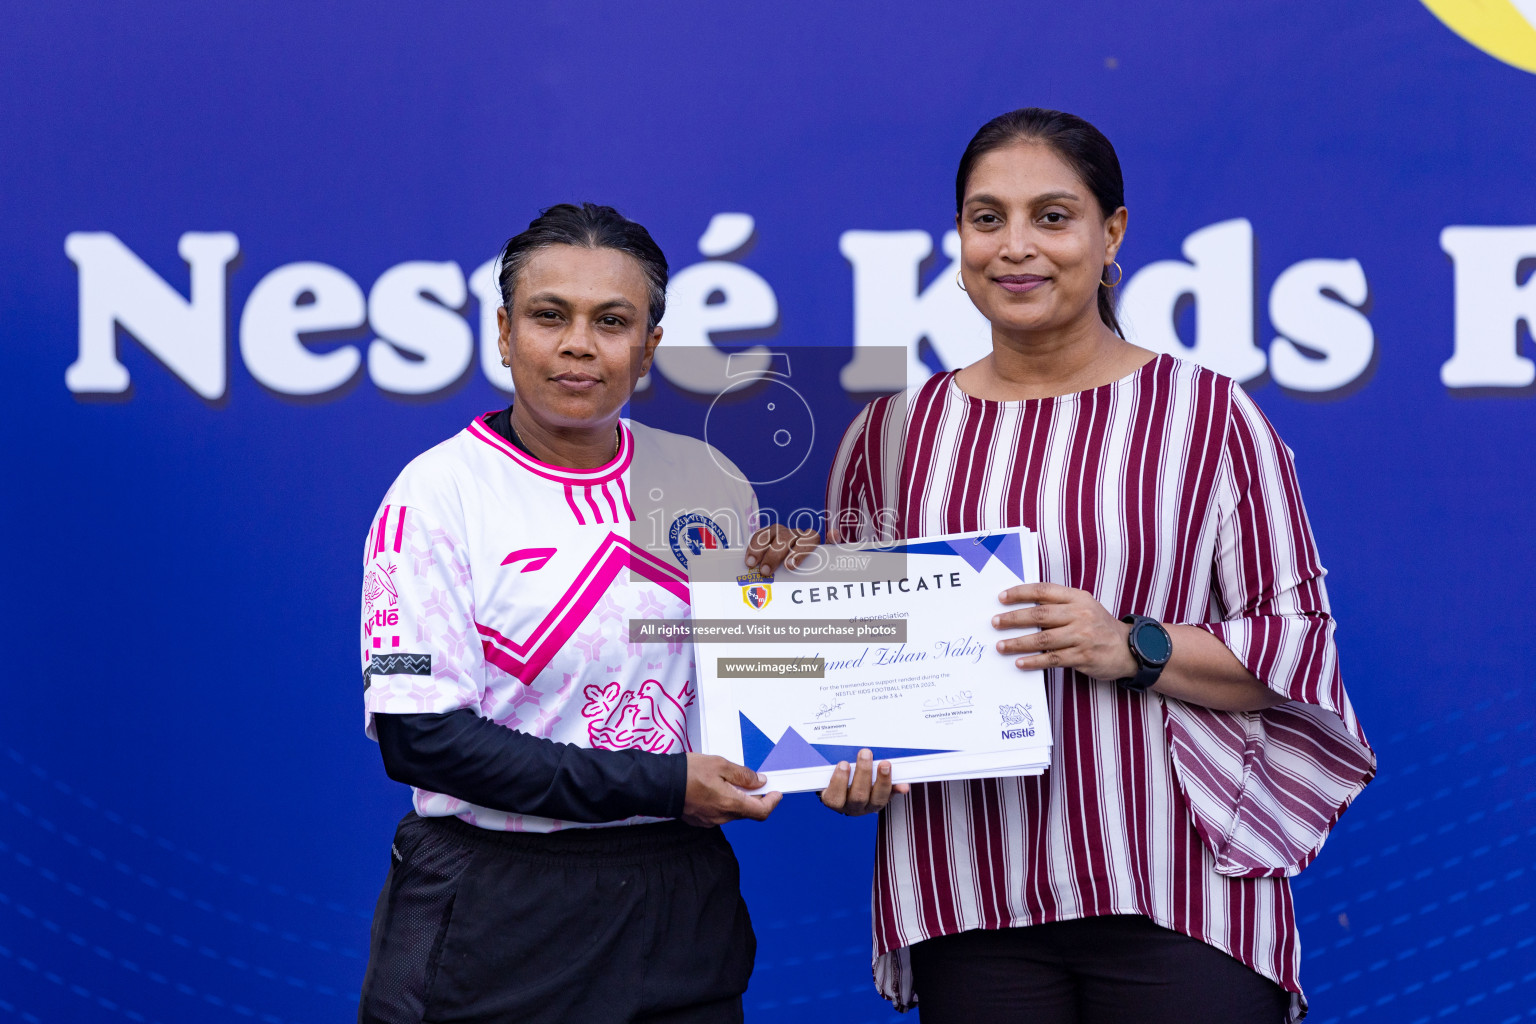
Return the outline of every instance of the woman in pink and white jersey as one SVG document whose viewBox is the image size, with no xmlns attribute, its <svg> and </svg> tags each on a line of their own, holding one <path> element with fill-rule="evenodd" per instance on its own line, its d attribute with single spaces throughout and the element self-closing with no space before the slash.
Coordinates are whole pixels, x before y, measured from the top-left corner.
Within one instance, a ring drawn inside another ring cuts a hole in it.
<svg viewBox="0 0 1536 1024">
<path fill-rule="evenodd" d="M 698 751 L 697 678 L 690 644 L 636 642 L 627 631 L 631 620 L 689 617 L 685 547 L 648 542 L 645 528 L 655 520 L 693 531 L 699 546 L 735 548 L 767 573 L 820 539 L 779 528 L 751 533 L 757 502 L 744 477 L 704 442 L 623 419 L 621 413 L 661 338 L 668 265 L 646 229 L 606 206 L 561 204 L 547 210 L 502 249 L 500 348 L 517 395 L 510 408 L 486 414 L 408 464 L 386 494 L 366 541 L 361 642 L 366 728 L 378 741 L 388 775 L 413 787 L 413 810 L 399 823 L 374 923 L 359 1020 L 387 1024 L 433 1021 L 564 1021 L 714 1024 L 738 1021 L 756 947 L 730 846 L 716 826 L 734 818 L 766 819 L 780 795 L 749 796 L 763 779 L 750 769 Z"/>
<path fill-rule="evenodd" d="M 1288 879 L 1315 858 L 1334 822 L 1374 774 L 1375 761 L 1340 680 L 1329 606 L 1290 451 L 1238 384 L 1192 363 L 1127 343 L 1116 319 L 1113 293 L 1127 220 L 1120 164 L 1106 137 L 1072 114 L 1027 107 L 983 125 L 963 154 L 955 186 L 961 254 L 957 283 L 992 325 L 991 355 L 868 406 L 846 432 L 829 481 L 830 534 L 876 540 L 1024 526 L 1040 534 L 1043 584 L 1010 588 L 990 626 L 1040 632 L 997 644 L 1024 669 L 1044 669 L 1056 747 L 1045 775 L 891 787 L 887 765 L 842 765 L 822 800 L 845 814 L 881 810 L 874 883 L 875 977 L 882 994 L 930 1021 L 1277 1023 L 1303 1014 L 1297 929 Z"/>
</svg>

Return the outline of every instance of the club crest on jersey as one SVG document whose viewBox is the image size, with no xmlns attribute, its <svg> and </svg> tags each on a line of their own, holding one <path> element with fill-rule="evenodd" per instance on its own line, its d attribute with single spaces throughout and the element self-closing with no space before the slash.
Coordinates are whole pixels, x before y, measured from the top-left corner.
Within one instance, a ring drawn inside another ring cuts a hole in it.
<svg viewBox="0 0 1536 1024">
<path fill-rule="evenodd" d="M 682 566 L 686 568 L 688 564 L 687 552 L 696 556 L 706 550 L 725 549 L 729 547 L 724 531 L 710 517 L 694 513 L 677 517 L 672 523 L 669 532 L 669 541 L 672 552 Z"/>
<path fill-rule="evenodd" d="M 735 578 L 742 590 L 743 602 L 755 610 L 761 610 L 769 604 L 772 598 L 771 586 L 773 578 L 771 575 L 764 575 L 754 570 Z"/>
</svg>

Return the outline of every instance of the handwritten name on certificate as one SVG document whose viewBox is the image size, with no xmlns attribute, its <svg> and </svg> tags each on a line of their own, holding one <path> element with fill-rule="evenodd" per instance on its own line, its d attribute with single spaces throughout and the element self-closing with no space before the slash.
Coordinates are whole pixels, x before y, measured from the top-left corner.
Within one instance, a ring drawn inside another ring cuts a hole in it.
<svg viewBox="0 0 1536 1024">
<path fill-rule="evenodd" d="M 795 791 L 824 788 L 836 763 L 853 760 L 863 747 L 892 762 L 895 781 L 1025 774 L 1045 769 L 1052 741 L 1041 672 L 1023 672 L 994 645 L 1006 635 L 991 626 L 1003 589 L 1039 579 L 1037 537 L 1022 530 L 922 538 L 882 549 L 825 545 L 805 569 L 765 577 L 742 568 L 738 551 L 707 552 L 690 561 L 693 621 L 714 628 L 694 634 L 699 671 L 703 749 L 762 771 L 773 789 Z"/>
</svg>

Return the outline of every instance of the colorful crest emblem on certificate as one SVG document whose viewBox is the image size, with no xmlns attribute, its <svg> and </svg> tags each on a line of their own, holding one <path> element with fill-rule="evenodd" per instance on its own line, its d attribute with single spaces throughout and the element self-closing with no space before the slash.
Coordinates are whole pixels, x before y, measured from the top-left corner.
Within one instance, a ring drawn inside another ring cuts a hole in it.
<svg viewBox="0 0 1536 1024">
<path fill-rule="evenodd" d="M 771 585 L 773 576 L 766 576 L 753 570 L 746 574 L 736 577 L 737 581 L 741 588 L 743 601 L 755 610 L 762 610 L 772 599 Z"/>
</svg>

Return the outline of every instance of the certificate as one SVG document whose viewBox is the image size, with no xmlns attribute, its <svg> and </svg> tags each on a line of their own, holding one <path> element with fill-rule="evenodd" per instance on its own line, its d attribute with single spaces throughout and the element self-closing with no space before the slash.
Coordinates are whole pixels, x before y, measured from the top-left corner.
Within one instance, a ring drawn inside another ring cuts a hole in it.
<svg viewBox="0 0 1536 1024">
<path fill-rule="evenodd" d="M 770 788 L 788 792 L 825 788 L 837 761 L 852 761 L 863 747 L 893 764 L 893 780 L 903 782 L 1039 773 L 1048 765 L 1052 740 L 1041 671 L 1022 671 L 994 645 L 1006 635 L 990 625 L 1004 588 L 1039 580 L 1037 539 L 1031 531 L 1021 530 L 930 537 L 882 548 L 823 545 L 808 567 L 767 577 L 743 569 L 740 551 L 707 552 L 690 560 L 693 635 L 699 668 L 702 748 L 767 774 Z"/>
</svg>

